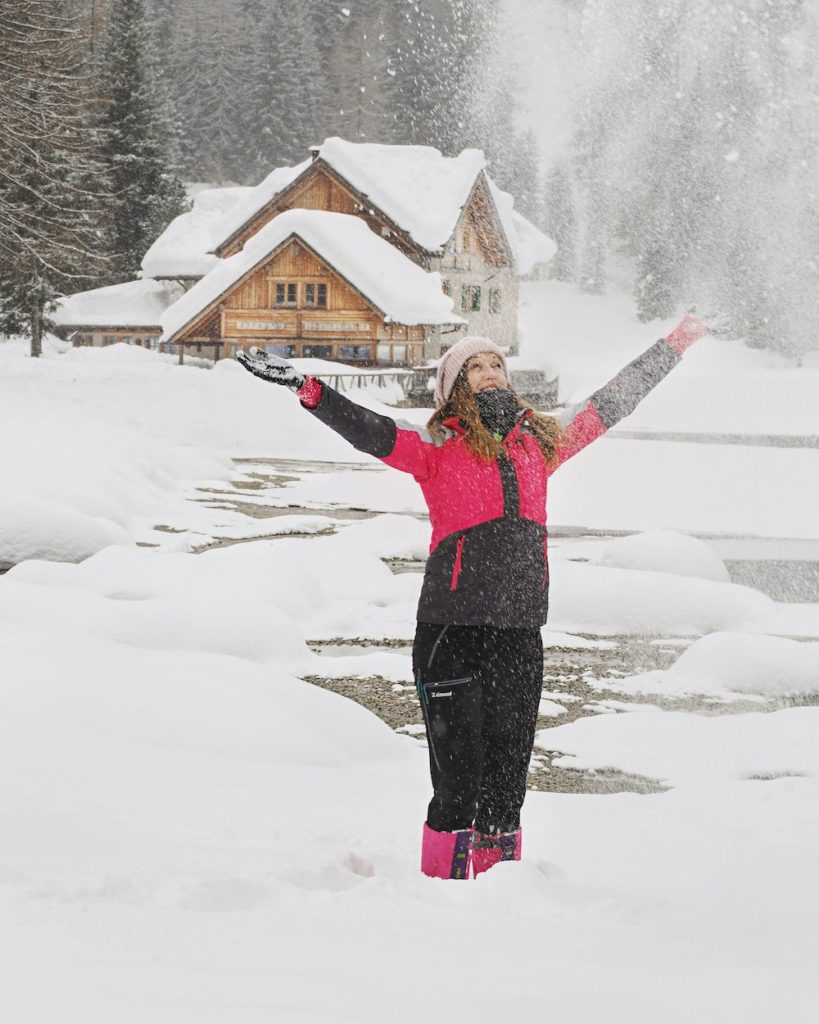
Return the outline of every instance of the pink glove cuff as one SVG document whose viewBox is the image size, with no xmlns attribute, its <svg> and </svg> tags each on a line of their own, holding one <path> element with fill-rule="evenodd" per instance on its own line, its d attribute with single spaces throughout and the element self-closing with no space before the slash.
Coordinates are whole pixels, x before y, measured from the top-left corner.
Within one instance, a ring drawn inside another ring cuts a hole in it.
<svg viewBox="0 0 819 1024">
<path fill-rule="evenodd" d="M 708 333 L 706 325 L 697 317 L 693 315 L 686 315 L 666 339 L 667 343 L 680 354 L 684 353 L 688 347 Z"/>
<path fill-rule="evenodd" d="M 303 385 L 295 392 L 304 407 L 312 409 L 317 407 L 322 397 L 322 384 L 316 377 L 310 376 L 305 376 Z"/>
</svg>

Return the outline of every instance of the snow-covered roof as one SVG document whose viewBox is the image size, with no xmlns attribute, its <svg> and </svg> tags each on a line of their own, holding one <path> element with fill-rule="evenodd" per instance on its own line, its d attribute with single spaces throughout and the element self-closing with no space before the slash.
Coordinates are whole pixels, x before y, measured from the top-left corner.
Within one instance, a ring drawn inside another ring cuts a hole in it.
<svg viewBox="0 0 819 1024">
<path fill-rule="evenodd" d="M 216 265 L 218 259 L 210 253 L 214 245 L 214 229 L 253 189 L 248 187 L 234 186 L 223 188 L 203 188 L 196 192 L 191 209 L 175 218 L 148 250 L 142 262 L 143 274 L 147 277 L 201 277 Z"/>
<path fill-rule="evenodd" d="M 436 253 L 450 240 L 478 176 L 485 167 L 484 153 L 476 149 L 466 149 L 456 157 L 446 157 L 433 147 L 352 143 L 333 137 L 312 151 L 412 238 L 423 249 Z M 556 250 L 554 243 L 513 209 L 514 197 L 500 189 L 487 174 L 487 180 L 519 273 L 526 276 L 537 263 L 550 261 Z M 279 194 L 312 165 L 309 160 L 296 166 L 276 169 L 232 207 L 212 229 L 213 248 L 224 243 L 256 216 Z"/>
<path fill-rule="evenodd" d="M 339 138 L 330 138 L 312 151 L 408 234 L 423 249 L 434 252 L 442 248 L 450 238 L 478 175 L 485 165 L 483 152 L 467 148 L 456 157 L 446 157 L 433 147 L 352 143 Z M 261 210 L 312 163 L 308 161 L 295 168 L 282 168 L 267 177 L 240 208 L 233 210 L 220 227 L 221 235 L 219 242 L 224 242 Z"/>
<path fill-rule="evenodd" d="M 165 340 L 173 337 L 268 256 L 289 237 L 296 235 L 391 320 L 405 325 L 463 323 L 463 319 L 453 312 L 452 299 L 443 293 L 440 274 L 426 272 L 371 230 L 363 220 L 354 216 L 317 210 L 291 210 L 280 214 L 248 240 L 241 251 L 223 261 L 169 308 L 161 320 Z"/>
<path fill-rule="evenodd" d="M 397 224 L 408 232 L 415 242 L 428 251 L 435 251 L 443 247 L 452 236 L 463 208 L 479 174 L 486 167 L 483 151 L 465 148 L 457 157 L 446 157 L 433 147 L 350 143 L 340 138 L 330 138 L 315 150 L 318 156 L 334 169 Z"/>
<path fill-rule="evenodd" d="M 161 314 L 184 294 L 184 288 L 176 282 L 142 279 L 79 293 L 58 300 L 58 308 L 52 315 L 52 319 L 59 327 L 159 327 Z"/>
<path fill-rule="evenodd" d="M 273 199 L 305 171 L 312 163 L 312 159 L 308 159 L 294 166 L 279 167 L 270 172 L 257 186 L 248 188 L 241 201 L 225 212 L 223 217 L 214 223 L 212 231 L 211 249 L 215 249 L 251 220 Z"/>
</svg>

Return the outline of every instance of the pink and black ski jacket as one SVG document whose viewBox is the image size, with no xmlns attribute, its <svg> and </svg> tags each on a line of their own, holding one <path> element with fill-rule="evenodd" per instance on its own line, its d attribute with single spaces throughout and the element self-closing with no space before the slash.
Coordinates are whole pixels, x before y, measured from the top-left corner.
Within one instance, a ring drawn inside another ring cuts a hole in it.
<svg viewBox="0 0 819 1024">
<path fill-rule="evenodd" d="M 642 398 L 665 377 L 680 360 L 683 349 L 696 338 L 675 335 L 660 340 L 573 411 L 554 466 L 546 466 L 540 446 L 527 424 L 532 412 L 525 409 L 502 442 L 506 455 L 493 462 L 478 460 L 464 444 L 464 428 L 456 418 L 446 421 L 448 436 L 442 441 L 434 440 L 426 430 L 364 409 L 323 383 L 315 406 L 300 392 L 304 404 L 320 419 L 361 451 L 377 457 L 387 465 L 411 474 L 420 485 L 429 509 L 432 536 L 417 616 L 420 622 L 469 625 L 489 624 L 502 629 L 541 626 L 547 619 L 549 574 L 547 552 L 546 505 L 548 476 L 557 468 L 634 410 Z"/>
</svg>

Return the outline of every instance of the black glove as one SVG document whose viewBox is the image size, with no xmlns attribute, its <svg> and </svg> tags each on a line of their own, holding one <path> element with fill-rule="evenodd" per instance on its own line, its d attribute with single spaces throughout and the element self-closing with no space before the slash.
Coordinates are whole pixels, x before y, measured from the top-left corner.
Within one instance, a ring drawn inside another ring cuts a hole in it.
<svg viewBox="0 0 819 1024">
<path fill-rule="evenodd" d="M 248 371 L 261 379 L 284 386 L 294 391 L 298 391 L 304 384 L 304 376 L 283 358 L 272 355 L 258 348 L 252 348 L 246 351 L 241 349 L 236 355 L 236 359 Z"/>
</svg>

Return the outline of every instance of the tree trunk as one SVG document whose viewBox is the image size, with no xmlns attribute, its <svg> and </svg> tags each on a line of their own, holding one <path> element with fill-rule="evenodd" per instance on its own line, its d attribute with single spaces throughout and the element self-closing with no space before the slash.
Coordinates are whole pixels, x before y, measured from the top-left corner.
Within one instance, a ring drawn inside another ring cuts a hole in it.
<svg viewBox="0 0 819 1024">
<path fill-rule="evenodd" d="M 42 352 L 42 325 L 43 315 L 42 300 L 38 294 L 33 300 L 32 304 L 30 321 L 31 325 L 31 358 L 39 358 Z"/>
</svg>

